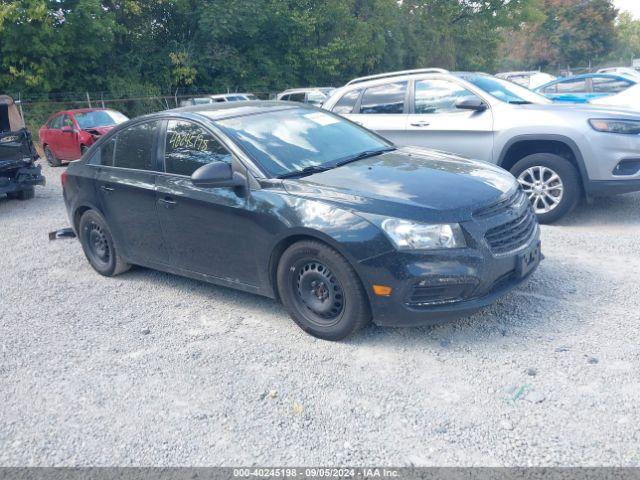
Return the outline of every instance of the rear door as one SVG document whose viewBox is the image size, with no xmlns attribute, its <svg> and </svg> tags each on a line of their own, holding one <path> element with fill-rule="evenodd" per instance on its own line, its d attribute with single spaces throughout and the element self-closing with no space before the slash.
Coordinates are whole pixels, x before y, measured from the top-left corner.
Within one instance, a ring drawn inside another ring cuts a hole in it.
<svg viewBox="0 0 640 480">
<path fill-rule="evenodd" d="M 408 81 L 395 81 L 366 88 L 358 100 L 351 113 L 344 116 L 376 132 L 394 142 L 402 144 L 407 115 L 406 114 L 406 107 L 408 96 Z M 342 100 L 348 101 L 345 95 L 332 110 L 338 114 Z"/>
<path fill-rule="evenodd" d="M 467 157 L 487 161 L 493 161 L 493 116 L 491 110 L 479 111 L 463 110 L 456 108 L 456 103 L 462 99 L 477 97 L 478 96 L 456 82 L 448 79 L 424 79 L 415 81 L 410 103 L 410 112 L 407 117 L 406 129 L 401 136 L 399 144 L 417 146 L 450 152 Z"/>
<path fill-rule="evenodd" d="M 60 143 L 62 132 L 61 133 L 63 115 L 57 115 L 49 122 L 48 127 L 46 131 L 44 142 L 56 156 L 56 157 L 60 158 Z"/>
<path fill-rule="evenodd" d="M 156 181 L 159 162 L 157 141 L 161 121 L 151 121 L 137 124 L 123 130 L 102 146 L 99 166 L 96 178 L 96 183 L 103 213 L 116 238 L 116 242 L 130 262 L 145 264 L 167 264 L 167 257 L 163 245 L 161 231 L 156 209 Z"/>
<path fill-rule="evenodd" d="M 249 285 L 256 285 L 257 271 L 255 253 L 251 243 L 256 241 L 253 223 L 253 214 L 247 210 L 248 197 L 240 195 L 234 188 L 205 188 L 193 186 L 190 177 L 198 168 L 214 161 L 237 162 L 211 131 L 199 124 L 184 120 L 168 120 L 166 128 L 165 142 L 163 142 L 166 173 L 159 176 L 157 193 L 158 211 L 163 233 L 170 256 L 175 265 L 183 269 Z"/>
<path fill-rule="evenodd" d="M 77 159 L 80 155 L 75 153 L 79 151 L 79 132 L 71 115 L 65 114 L 62 118 L 58 144 L 59 152 L 59 158 L 67 160 Z"/>
</svg>

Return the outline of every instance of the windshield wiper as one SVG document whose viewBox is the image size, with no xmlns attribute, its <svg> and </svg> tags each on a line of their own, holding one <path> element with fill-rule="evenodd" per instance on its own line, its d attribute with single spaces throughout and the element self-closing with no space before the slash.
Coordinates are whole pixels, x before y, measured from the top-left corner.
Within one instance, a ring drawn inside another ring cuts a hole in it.
<svg viewBox="0 0 640 480">
<path fill-rule="evenodd" d="M 397 149 L 394 147 L 388 147 L 380 149 L 364 151 L 354 155 L 345 158 L 335 163 L 335 166 L 338 167 L 360 160 L 383 154 Z"/>
<path fill-rule="evenodd" d="M 518 105 L 525 105 L 532 104 L 532 102 L 523 100 L 513 100 L 508 102 L 509 104 Z"/>
<path fill-rule="evenodd" d="M 282 179 L 300 177 L 323 172 L 333 168 L 332 166 L 310 166 L 299 170 L 292 171 L 277 176 L 277 178 Z"/>
</svg>

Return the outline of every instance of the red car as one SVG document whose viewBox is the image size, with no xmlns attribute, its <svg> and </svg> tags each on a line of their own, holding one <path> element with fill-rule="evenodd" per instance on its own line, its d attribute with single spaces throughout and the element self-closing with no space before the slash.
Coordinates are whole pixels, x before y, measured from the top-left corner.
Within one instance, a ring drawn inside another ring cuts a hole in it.
<svg viewBox="0 0 640 480">
<path fill-rule="evenodd" d="M 62 164 L 80 158 L 84 152 L 100 137 L 117 125 L 128 120 L 126 116 L 118 111 L 106 109 L 79 109 L 58 112 L 50 117 L 46 123 L 39 131 L 39 138 L 47 160 L 51 166 L 58 166 Z"/>
</svg>

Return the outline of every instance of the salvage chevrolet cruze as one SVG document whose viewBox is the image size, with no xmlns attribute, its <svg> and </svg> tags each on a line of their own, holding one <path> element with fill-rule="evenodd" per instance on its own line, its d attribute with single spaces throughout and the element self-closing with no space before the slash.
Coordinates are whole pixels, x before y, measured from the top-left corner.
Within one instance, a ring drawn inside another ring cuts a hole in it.
<svg viewBox="0 0 640 480">
<path fill-rule="evenodd" d="M 425 325 L 467 314 L 489 304 L 530 277 L 541 259 L 538 225 L 533 210 L 515 179 L 508 172 L 489 164 L 417 148 L 398 148 L 370 131 L 336 115 L 307 106 L 281 102 L 249 102 L 238 104 L 196 106 L 142 117 L 119 126 L 99 140 L 80 161 L 72 163 L 62 177 L 68 214 L 90 264 L 101 275 L 113 276 L 140 265 L 280 299 L 296 323 L 305 331 L 323 339 L 340 340 L 369 322 L 393 326 Z"/>
</svg>

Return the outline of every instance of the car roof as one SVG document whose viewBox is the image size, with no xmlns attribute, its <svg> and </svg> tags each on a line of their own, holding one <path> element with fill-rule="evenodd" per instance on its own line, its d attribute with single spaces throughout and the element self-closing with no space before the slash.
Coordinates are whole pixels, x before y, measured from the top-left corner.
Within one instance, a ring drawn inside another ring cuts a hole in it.
<svg viewBox="0 0 640 480">
<path fill-rule="evenodd" d="M 63 110 L 56 113 L 53 115 L 68 114 L 87 113 L 95 111 L 105 111 L 112 110 L 114 109 L 104 108 L 83 108 L 79 109 L 75 109 Z"/>
<path fill-rule="evenodd" d="M 157 113 L 151 116 L 158 116 L 169 113 L 182 113 L 203 115 L 212 120 L 219 120 L 239 116 L 244 116 L 274 111 L 278 111 L 287 108 L 301 108 L 314 109 L 313 107 L 298 103 L 279 101 L 265 101 L 255 100 L 257 101 L 236 102 L 188 106 Z"/>
</svg>

